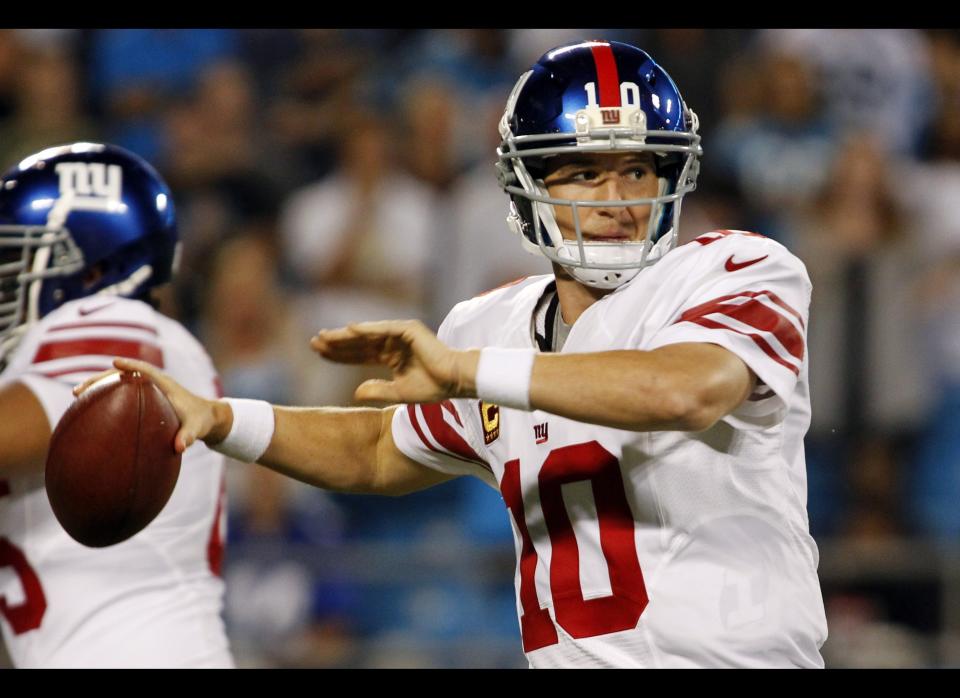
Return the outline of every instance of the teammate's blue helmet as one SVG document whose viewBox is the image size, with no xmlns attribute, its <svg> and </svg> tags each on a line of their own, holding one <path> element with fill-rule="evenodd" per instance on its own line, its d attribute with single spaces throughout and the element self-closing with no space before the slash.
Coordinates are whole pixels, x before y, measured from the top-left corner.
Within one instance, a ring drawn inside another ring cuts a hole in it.
<svg viewBox="0 0 960 698">
<path fill-rule="evenodd" d="M 178 246 L 176 220 L 171 192 L 158 173 L 145 160 L 117 146 L 91 143 L 77 143 L 46 149 L 23 160 L 0 178 L 0 361 L 27 327 L 67 301 L 97 294 L 144 298 L 150 289 L 171 280 Z"/>
<path fill-rule="evenodd" d="M 656 261 L 676 244 L 681 198 L 695 188 L 700 154 L 697 116 L 685 104 L 670 76 L 644 51 L 620 42 L 588 41 L 557 47 L 543 55 L 531 70 L 522 75 L 511 93 L 500 126 L 501 144 L 498 150 L 498 169 L 501 186 L 511 197 L 508 225 L 521 236 L 526 248 L 566 267 L 579 282 L 600 288 L 614 288 L 634 277 L 641 267 Z M 579 201 L 549 197 L 543 178 L 548 167 L 547 158 L 565 153 L 646 151 L 653 153 L 659 184 L 656 198 L 609 201 Z M 585 241 L 580 228 L 577 207 L 652 206 L 645 241 L 622 243 Z M 577 240 L 563 240 L 553 212 L 556 205 L 572 206 Z"/>
</svg>

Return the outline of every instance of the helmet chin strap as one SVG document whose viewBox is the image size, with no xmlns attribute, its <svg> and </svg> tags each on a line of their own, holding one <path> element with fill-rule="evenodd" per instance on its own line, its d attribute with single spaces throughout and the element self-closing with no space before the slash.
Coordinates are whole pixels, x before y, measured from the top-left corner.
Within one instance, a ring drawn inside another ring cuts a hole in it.
<svg viewBox="0 0 960 698">
<path fill-rule="evenodd" d="M 570 275 L 579 282 L 588 286 L 604 289 L 614 289 L 634 278 L 639 272 L 645 261 L 651 245 L 645 240 L 631 243 L 605 243 L 601 242 L 585 243 L 583 247 L 584 258 L 581 262 L 590 264 L 590 267 L 564 265 Z M 562 247 L 557 250 L 558 261 L 562 266 L 564 258 L 576 261 L 580 259 L 580 250 L 576 241 L 565 240 Z M 635 268 L 604 268 L 608 265 L 619 265 L 621 264 L 636 264 Z"/>
</svg>

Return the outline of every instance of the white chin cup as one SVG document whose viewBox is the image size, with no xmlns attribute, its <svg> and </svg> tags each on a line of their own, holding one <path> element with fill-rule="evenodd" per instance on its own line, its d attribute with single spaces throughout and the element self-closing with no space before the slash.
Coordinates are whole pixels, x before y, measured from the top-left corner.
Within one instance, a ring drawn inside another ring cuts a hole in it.
<svg viewBox="0 0 960 698">
<path fill-rule="evenodd" d="M 625 243 L 587 242 L 583 244 L 584 259 L 580 258 L 580 250 L 576 241 L 564 240 L 563 245 L 557 251 L 559 263 L 563 265 L 575 280 L 588 286 L 604 289 L 614 289 L 634 278 L 645 263 L 648 245 L 645 241 Z M 635 268 L 626 268 L 610 269 L 611 265 L 635 264 Z M 563 260 L 589 265 L 588 268 L 563 264 Z"/>
</svg>

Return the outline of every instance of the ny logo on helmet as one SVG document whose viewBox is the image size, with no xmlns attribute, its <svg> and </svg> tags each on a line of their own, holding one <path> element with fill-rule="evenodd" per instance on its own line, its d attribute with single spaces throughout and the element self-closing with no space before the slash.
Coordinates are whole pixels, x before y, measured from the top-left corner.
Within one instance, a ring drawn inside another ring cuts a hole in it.
<svg viewBox="0 0 960 698">
<path fill-rule="evenodd" d="M 602 109 L 601 112 L 603 124 L 607 125 L 614 124 L 619 124 L 620 120 L 620 108 L 614 108 L 612 109 Z"/>
<path fill-rule="evenodd" d="M 56 165 L 56 171 L 59 176 L 59 190 L 61 196 L 70 195 L 77 197 L 92 197 L 106 200 L 111 203 L 119 203 L 121 198 L 122 172 L 120 165 L 108 165 L 104 163 L 90 162 L 61 162 Z"/>
</svg>

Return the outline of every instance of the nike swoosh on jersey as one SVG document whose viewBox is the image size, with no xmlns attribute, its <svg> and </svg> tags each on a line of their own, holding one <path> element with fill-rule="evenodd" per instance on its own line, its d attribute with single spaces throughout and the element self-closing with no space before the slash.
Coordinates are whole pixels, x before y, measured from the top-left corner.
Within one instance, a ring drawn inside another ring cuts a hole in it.
<svg viewBox="0 0 960 698">
<path fill-rule="evenodd" d="M 112 300 L 92 308 L 88 307 L 81 307 L 78 311 L 81 316 L 85 316 L 90 314 L 95 313 L 108 307 L 114 304 L 115 301 Z"/>
<path fill-rule="evenodd" d="M 765 255 L 759 258 L 739 263 L 734 262 L 734 256 L 732 255 L 725 261 L 725 269 L 729 272 L 733 272 L 755 264 L 767 258 L 770 255 Z"/>
</svg>

